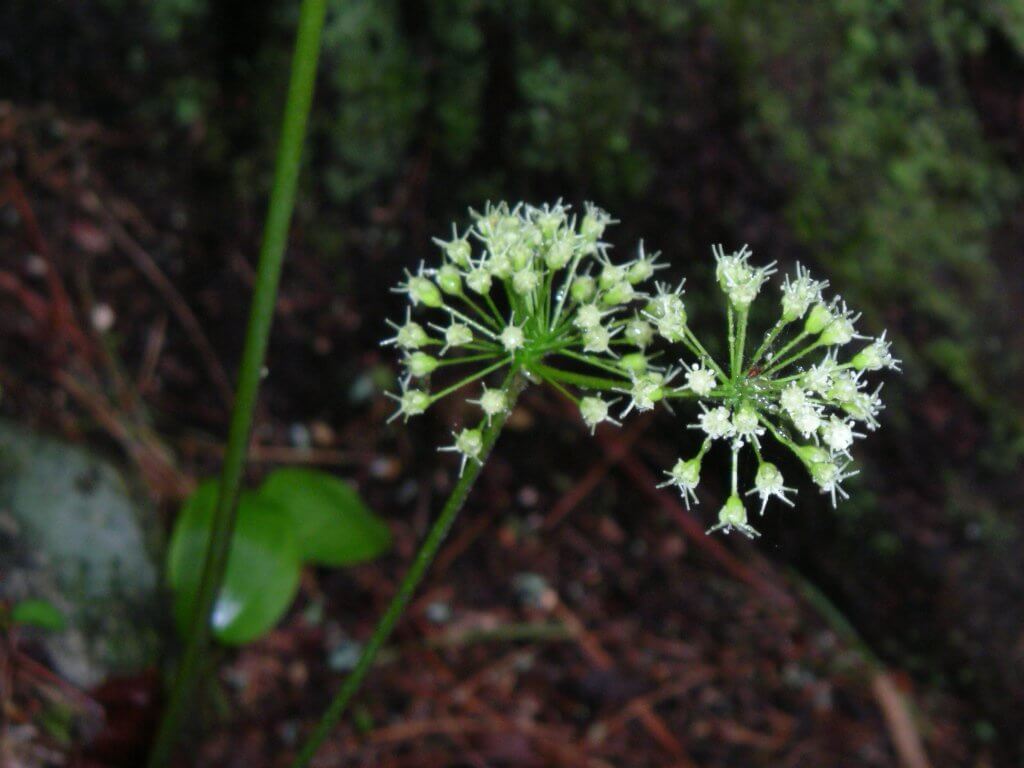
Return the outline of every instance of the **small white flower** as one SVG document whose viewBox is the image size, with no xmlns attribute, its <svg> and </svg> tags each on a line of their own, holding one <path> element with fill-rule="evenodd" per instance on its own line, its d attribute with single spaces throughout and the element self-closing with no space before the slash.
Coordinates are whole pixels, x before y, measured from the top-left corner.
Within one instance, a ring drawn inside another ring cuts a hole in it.
<svg viewBox="0 0 1024 768">
<path fill-rule="evenodd" d="M 430 375 L 439 365 L 439 361 L 431 355 L 421 352 L 414 352 L 406 357 L 405 364 L 411 376 L 420 378 Z"/>
<path fill-rule="evenodd" d="M 807 270 L 797 263 L 796 268 L 796 277 L 792 282 L 787 274 L 783 287 L 782 306 L 782 320 L 787 323 L 803 318 L 810 306 L 821 301 L 822 290 L 828 285 L 828 281 L 818 281 L 811 279 Z"/>
<path fill-rule="evenodd" d="M 564 237 L 553 242 L 549 247 L 545 255 L 545 264 L 552 270 L 559 270 L 565 267 L 573 257 L 573 244 L 570 238 Z"/>
<path fill-rule="evenodd" d="M 789 506 L 794 506 L 793 502 L 784 495 L 788 492 L 795 493 L 795 489 L 785 486 L 782 474 L 775 465 L 769 462 L 762 462 L 755 477 L 755 487 L 748 491 L 746 495 L 757 493 L 761 501 L 760 515 L 764 513 L 768 499 L 773 495 Z"/>
<path fill-rule="evenodd" d="M 837 372 L 833 358 L 827 356 L 822 363 L 814 365 L 804 373 L 800 380 L 803 388 L 811 392 L 822 394 L 827 393 L 832 384 L 832 376 Z"/>
<path fill-rule="evenodd" d="M 466 284 L 471 290 L 480 295 L 485 295 L 490 292 L 492 285 L 492 274 L 486 269 L 481 267 L 471 270 L 466 277 Z"/>
<path fill-rule="evenodd" d="M 470 403 L 478 404 L 485 415 L 488 425 L 493 417 L 506 413 L 509 407 L 507 394 L 503 389 L 497 388 L 493 389 L 484 387 L 478 400 L 469 400 Z"/>
<path fill-rule="evenodd" d="M 695 493 L 700 481 L 701 459 L 699 456 L 693 459 L 687 460 L 679 459 L 671 469 L 664 472 L 670 478 L 657 486 L 659 487 L 674 486 L 679 490 L 685 505 L 689 510 L 691 501 L 695 504 L 699 503 Z"/>
<path fill-rule="evenodd" d="M 887 332 L 884 332 L 869 345 L 854 356 L 851 361 L 852 365 L 858 370 L 876 371 L 885 368 L 899 371 L 901 361 L 892 357 L 890 350 L 891 344 L 885 338 Z"/>
<path fill-rule="evenodd" d="M 406 272 L 407 279 L 405 284 L 394 290 L 398 292 L 407 294 L 413 306 L 421 304 L 433 308 L 440 308 L 445 303 L 438 286 L 427 277 L 423 275 L 423 268 L 421 264 L 419 271 L 415 276 Z"/>
<path fill-rule="evenodd" d="M 450 348 L 456 348 L 467 345 L 473 341 L 473 335 L 471 330 L 468 325 L 452 322 L 445 331 L 445 346 L 444 351 Z"/>
<path fill-rule="evenodd" d="M 784 388 L 780 395 L 779 401 L 782 408 L 790 415 L 800 412 L 807 404 L 807 397 L 805 392 L 797 382 L 793 382 Z"/>
<path fill-rule="evenodd" d="M 834 377 L 831 385 L 826 394 L 829 400 L 839 403 L 843 403 L 851 401 L 855 398 L 860 389 L 860 382 L 856 375 L 852 374 L 847 371 L 840 371 Z"/>
<path fill-rule="evenodd" d="M 740 440 L 745 439 L 759 445 L 757 438 L 764 434 L 764 428 L 760 425 L 758 411 L 748 403 L 743 403 L 732 415 L 733 434 Z"/>
<path fill-rule="evenodd" d="M 392 393 L 386 393 L 388 397 L 397 401 L 399 405 L 398 409 L 388 420 L 389 424 L 400 416 L 407 421 L 409 417 L 424 413 L 431 404 L 431 398 L 426 392 L 416 389 L 403 389 L 401 395 L 396 395 Z"/>
<path fill-rule="evenodd" d="M 701 429 L 710 439 L 722 439 L 730 437 L 734 434 L 734 427 L 731 417 L 731 412 L 727 407 L 719 406 L 709 410 L 702 404 L 703 413 L 698 417 L 698 424 L 690 426 Z"/>
<path fill-rule="evenodd" d="M 610 403 L 598 397 L 588 396 L 580 400 L 579 408 L 581 416 L 584 422 L 590 429 L 593 434 L 598 424 L 607 421 L 614 424 L 619 425 L 619 422 L 609 417 L 609 409 Z"/>
<path fill-rule="evenodd" d="M 832 414 L 828 420 L 821 426 L 820 431 L 823 442 L 832 452 L 845 454 L 853 444 L 855 436 L 860 436 L 854 432 L 850 423 Z"/>
<path fill-rule="evenodd" d="M 410 320 L 410 313 L 407 308 L 406 319 L 404 324 L 400 326 L 390 320 L 386 321 L 396 332 L 395 336 L 381 342 L 382 346 L 394 345 L 405 350 L 414 350 L 426 345 L 430 342 L 429 336 L 421 325 Z"/>
<path fill-rule="evenodd" d="M 816 432 L 821 424 L 821 415 L 817 408 L 811 404 L 806 404 L 801 408 L 789 414 L 791 420 L 794 426 L 804 437 L 808 437 Z"/>
<path fill-rule="evenodd" d="M 453 434 L 455 440 L 453 445 L 438 448 L 438 452 L 455 452 L 461 455 L 460 477 L 463 474 L 467 461 L 472 460 L 479 463 L 483 447 L 483 435 L 480 429 L 464 429 L 460 432 Z"/>
<path fill-rule="evenodd" d="M 634 409 L 640 412 L 652 410 L 656 402 L 664 398 L 664 385 L 667 379 L 661 374 L 654 371 L 633 376 L 632 386 L 629 392 L 631 400 L 622 415 L 627 415 Z"/>
<path fill-rule="evenodd" d="M 584 346 L 583 348 L 584 352 L 591 352 L 601 354 L 609 352 L 612 335 L 603 325 L 598 325 L 586 330 L 583 334 Z"/>
<path fill-rule="evenodd" d="M 756 538 L 761 534 L 749 525 L 746 510 L 741 499 L 734 493 L 728 499 L 719 512 L 719 522 L 707 530 L 708 534 L 721 529 L 728 535 L 734 528 L 750 538 Z"/>
<path fill-rule="evenodd" d="M 582 331 L 586 331 L 591 329 L 600 325 L 605 314 L 596 304 L 588 303 L 579 307 L 573 320 L 573 324 Z"/>
<path fill-rule="evenodd" d="M 514 291 L 521 295 L 529 294 L 536 290 L 540 283 L 540 278 L 539 273 L 528 267 L 515 272 L 512 278 L 512 283 Z"/>
<path fill-rule="evenodd" d="M 525 337 L 522 328 L 510 323 L 502 331 L 499 336 L 500 341 L 507 352 L 513 352 L 523 347 L 525 343 Z"/>
<path fill-rule="evenodd" d="M 694 363 L 687 371 L 685 375 L 686 383 L 686 387 L 692 391 L 697 395 L 703 397 L 711 393 L 717 385 L 717 381 L 715 373 L 711 370 L 698 363 Z"/>
</svg>

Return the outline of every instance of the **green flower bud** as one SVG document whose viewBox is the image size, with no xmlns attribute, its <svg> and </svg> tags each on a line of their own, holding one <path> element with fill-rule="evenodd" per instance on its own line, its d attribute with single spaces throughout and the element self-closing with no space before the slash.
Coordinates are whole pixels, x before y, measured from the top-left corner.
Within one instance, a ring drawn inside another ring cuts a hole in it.
<svg viewBox="0 0 1024 768">
<path fill-rule="evenodd" d="M 444 265 L 438 271 L 436 277 L 436 281 L 438 285 L 444 293 L 457 296 L 462 294 L 461 276 L 458 269 L 451 265 Z"/>
</svg>

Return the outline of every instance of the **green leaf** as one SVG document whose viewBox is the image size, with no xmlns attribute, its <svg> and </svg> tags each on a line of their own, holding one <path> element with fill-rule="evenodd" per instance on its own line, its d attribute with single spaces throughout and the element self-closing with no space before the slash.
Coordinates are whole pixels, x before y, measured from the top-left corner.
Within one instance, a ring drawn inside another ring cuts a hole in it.
<svg viewBox="0 0 1024 768">
<path fill-rule="evenodd" d="M 291 605 L 298 587 L 302 560 L 291 516 L 281 506 L 257 493 L 243 492 L 239 499 L 237 521 L 229 555 L 225 579 L 213 609 L 211 624 L 214 635 L 226 644 L 244 644 L 260 637 L 276 624 Z M 203 483 L 185 503 L 176 521 L 168 554 L 168 575 L 174 595 L 174 611 L 177 624 L 182 633 L 187 632 L 199 583 L 217 495 L 218 482 L 211 480 Z"/>
<path fill-rule="evenodd" d="M 379 556 L 390 548 L 391 538 L 388 528 L 364 503 L 355 490 L 348 484 L 329 474 L 312 470 L 293 468 L 283 468 L 274 471 L 266 479 L 259 491 L 261 497 L 273 500 L 285 508 L 293 521 L 303 560 L 323 565 L 340 566 L 363 562 Z"/>
<path fill-rule="evenodd" d="M 11 619 L 16 625 L 30 626 L 49 631 L 57 632 L 65 628 L 66 620 L 62 613 L 52 604 L 44 600 L 32 599 L 27 599 L 16 604 L 11 610 Z"/>
</svg>

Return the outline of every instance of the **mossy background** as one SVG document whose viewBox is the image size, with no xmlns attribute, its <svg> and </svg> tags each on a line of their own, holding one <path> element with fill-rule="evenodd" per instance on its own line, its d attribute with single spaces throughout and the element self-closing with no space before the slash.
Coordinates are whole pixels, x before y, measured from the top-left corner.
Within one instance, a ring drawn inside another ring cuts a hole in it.
<svg viewBox="0 0 1024 768">
<path fill-rule="evenodd" d="M 906 374 L 888 381 L 884 428 L 859 451 L 865 467 L 850 501 L 835 514 L 805 491 L 798 513 L 778 512 L 768 527 L 778 555 L 827 590 L 878 653 L 926 681 L 958 691 L 977 703 L 976 738 L 996 743 L 1005 765 L 1024 764 L 1018 714 L 1024 710 L 1024 649 L 1020 619 L 1024 428 L 1024 5 L 1014 0 L 691 1 L 625 0 L 332 0 L 298 218 L 302 251 L 329 266 L 339 292 L 357 304 L 365 321 L 349 352 L 371 345 L 390 306 L 382 287 L 431 252 L 429 241 L 486 199 L 597 201 L 623 221 L 615 240 L 625 245 L 641 236 L 689 277 L 691 314 L 708 334 L 719 333 L 707 278 L 709 245 L 749 243 L 759 257 L 810 264 L 863 313 L 862 325 L 871 333 L 887 327 Z M 196 253 L 222 253 L 255 241 L 269 177 L 297 4 L 230 0 L 97 0 L 71 4 L 12 1 L 0 10 L 0 95 L 18 102 L 57 104 L 65 114 L 100 115 L 111 125 L 148 136 L 125 153 L 151 171 L 131 183 L 143 198 L 177 193 L 188 201 L 183 280 L 202 290 L 204 266 Z M 355 376 L 349 369 L 312 384 L 296 371 L 291 414 Z M 233 350 L 236 322 L 213 332 L 220 349 Z M 68 41 L 60 52 L 36 44 L 50 36 Z"/>
</svg>

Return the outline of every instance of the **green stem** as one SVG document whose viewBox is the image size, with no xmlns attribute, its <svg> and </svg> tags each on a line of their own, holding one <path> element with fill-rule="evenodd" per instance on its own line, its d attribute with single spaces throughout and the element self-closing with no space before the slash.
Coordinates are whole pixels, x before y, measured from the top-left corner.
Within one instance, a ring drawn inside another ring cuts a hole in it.
<svg viewBox="0 0 1024 768">
<path fill-rule="evenodd" d="M 737 360 L 735 369 L 737 378 L 742 378 L 744 367 L 744 358 L 749 310 L 750 309 L 746 307 L 738 312 L 738 337 L 736 347 L 736 356 Z"/>
<path fill-rule="evenodd" d="M 378 653 L 389 638 L 459 513 L 505 423 L 507 413 L 494 418 L 484 433 L 484 440 L 479 462 L 469 462 L 446 502 L 438 519 L 434 522 L 384 614 L 380 620 L 354 668 L 345 681 L 293 763 L 291 768 L 305 768 L 338 722 L 370 670 Z M 524 385 L 515 369 L 509 375 L 510 382 L 507 387 L 510 405 L 514 403 Z"/>
<path fill-rule="evenodd" d="M 219 489 L 187 642 L 148 762 L 149 768 L 161 768 L 171 761 L 183 718 L 189 709 L 210 637 L 210 614 L 225 573 L 236 516 L 236 507 L 275 305 L 279 280 L 294 203 L 302 151 L 315 81 L 327 0 L 302 0 L 289 86 L 271 192 L 257 269 L 257 273 Z"/>
<path fill-rule="evenodd" d="M 787 322 L 781 318 L 773 327 L 768 335 L 766 335 L 762 343 L 757 349 L 753 355 L 749 367 L 752 368 L 757 365 L 763 355 L 781 331 L 786 327 Z"/>
<path fill-rule="evenodd" d="M 623 392 L 629 385 L 629 381 L 619 381 L 558 369 L 540 363 L 532 365 L 531 370 L 544 379 L 563 382 L 590 389 Z"/>
</svg>

